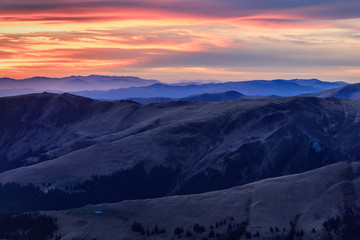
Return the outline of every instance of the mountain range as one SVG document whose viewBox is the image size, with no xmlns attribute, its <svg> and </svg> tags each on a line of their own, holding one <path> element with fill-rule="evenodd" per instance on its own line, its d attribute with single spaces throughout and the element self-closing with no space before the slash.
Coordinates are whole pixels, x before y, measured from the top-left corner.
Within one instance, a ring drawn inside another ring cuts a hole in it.
<svg viewBox="0 0 360 240">
<path fill-rule="evenodd" d="M 88 76 L 72 76 L 60 78 L 40 77 L 35 77 L 24 79 L 0 78 L 0 96 L 8 96 L 16 94 L 33 93 L 44 91 L 66 92 L 73 91 L 91 90 L 93 89 L 108 90 L 114 88 L 123 88 L 143 86 L 159 83 L 155 80 L 147 80 L 136 77 L 126 76 L 113 76 L 93 75 Z"/>
<path fill-rule="evenodd" d="M 245 81 L 237 82 L 213 83 L 182 85 L 171 85 L 162 83 L 158 83 L 148 86 L 113 89 L 104 91 L 98 90 L 89 91 L 71 92 L 76 95 L 97 99 L 110 100 L 114 100 L 132 98 L 154 98 L 158 97 L 169 98 L 181 98 L 193 95 L 218 92 L 235 91 L 245 95 L 266 95 L 289 96 L 294 96 L 306 93 L 311 93 L 346 85 L 348 83 L 340 82 L 325 82 L 315 79 L 304 80 L 300 79 L 295 79 L 291 80 L 274 80 L 270 81 L 262 80 Z"/>
<path fill-rule="evenodd" d="M 256 98 L 267 98 L 274 95 L 283 96 L 293 96 L 308 93 L 312 93 L 348 85 L 344 82 L 326 82 L 315 79 L 274 80 L 270 81 L 264 80 L 259 80 L 236 82 L 214 83 L 196 83 L 187 82 L 171 84 L 165 84 L 155 80 L 148 80 L 135 77 L 111 76 L 92 75 L 88 76 L 72 76 L 60 78 L 38 77 L 17 80 L 8 78 L 0 78 L 0 96 L 10 96 L 34 93 L 48 92 L 59 93 L 69 92 L 81 96 L 104 100 L 135 99 L 145 102 L 162 102 L 166 99 L 171 100 L 191 96 L 211 93 L 235 91 L 248 96 L 256 96 Z M 152 98 L 147 100 L 138 98 Z"/>
<path fill-rule="evenodd" d="M 360 163 L 360 101 L 357 97 L 359 83 L 344 86 L 303 96 L 281 97 L 270 95 L 245 95 L 236 91 L 202 93 L 180 98 L 135 98 L 113 101 L 98 100 L 70 94 L 40 93 L 0 98 L 0 111 L 5 113 L 0 120 L 0 235 L 14 239 L 42 233 L 33 239 L 95 240 L 130 239 L 190 239 L 225 240 L 246 239 L 269 240 L 323 240 L 327 239 L 356 240 L 360 234 Z"/>
<path fill-rule="evenodd" d="M 14 182 L 22 184 L 32 183 L 36 188 L 13 185 L 7 186 L 1 191 L 11 199 L 6 198 L 0 199 L 1 209 L 63 209 L 104 202 L 116 202 L 121 200 L 160 197 L 168 195 L 197 193 L 226 188 L 247 183 L 266 178 L 302 172 L 340 161 L 359 161 L 360 101 L 330 98 L 293 97 L 272 99 L 243 99 L 219 102 L 175 102 L 147 105 L 143 105 L 129 101 L 112 102 L 94 100 L 68 94 L 55 94 L 45 93 L 11 97 L 0 98 L 0 111 L 8 113 L 0 119 L 0 179 L 1 183 Z M 17 192 L 17 198 L 11 198 L 11 192 Z M 39 197 L 29 199 L 29 192 Z M 124 181 L 131 185 L 123 185 Z"/>
<path fill-rule="evenodd" d="M 275 95 L 263 96 L 264 95 L 258 96 L 254 95 L 250 96 L 245 95 L 240 93 L 236 91 L 228 91 L 224 92 L 221 92 L 207 93 L 192 95 L 187 97 L 179 98 L 154 97 L 152 98 L 129 98 L 124 100 L 129 100 L 140 103 L 141 104 L 162 103 L 178 101 L 197 102 L 213 102 L 226 101 L 240 99 L 260 99 L 275 98 L 279 97 Z"/>
</svg>

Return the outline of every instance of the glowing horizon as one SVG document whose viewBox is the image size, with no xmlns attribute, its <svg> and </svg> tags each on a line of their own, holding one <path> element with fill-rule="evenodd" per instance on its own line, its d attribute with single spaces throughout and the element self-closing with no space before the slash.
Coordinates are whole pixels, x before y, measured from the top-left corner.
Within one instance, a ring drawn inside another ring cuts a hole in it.
<svg viewBox="0 0 360 240">
<path fill-rule="evenodd" d="M 142 0 L 128 1 L 72 0 L 56 0 L 45 3 L 39 0 L 4 0 L 0 4 L 0 77 L 9 77 L 19 79 L 36 76 L 61 77 L 73 75 L 130 75 L 148 79 L 156 79 L 166 82 L 174 82 L 186 79 L 197 79 L 227 81 L 262 79 L 316 78 L 329 81 L 358 82 L 360 49 L 360 3 L 353 0 L 312 1 L 276 0 L 270 4 L 265 0 L 256 0 L 249 2 L 242 0 L 237 1 L 201 0 L 196 2 L 173 0 L 165 0 L 150 2 Z"/>
</svg>

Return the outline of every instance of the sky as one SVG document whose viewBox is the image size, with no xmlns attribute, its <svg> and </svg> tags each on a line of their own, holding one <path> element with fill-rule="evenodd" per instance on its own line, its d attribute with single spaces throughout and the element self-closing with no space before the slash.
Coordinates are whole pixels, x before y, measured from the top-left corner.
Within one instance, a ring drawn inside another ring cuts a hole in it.
<svg viewBox="0 0 360 240">
<path fill-rule="evenodd" d="M 360 70 L 360 1 L 356 0 L 195 0 L 128 0 L 101 1 L 97 0 L 0 0 L 0 77 L 23 78 L 38 76 L 60 77 L 72 75 L 85 75 L 96 74 L 126 76 L 136 76 L 148 79 L 156 79 L 166 82 L 176 82 L 184 80 L 198 80 L 235 81 L 261 79 L 318 78 L 322 80 L 336 81 L 359 82 Z"/>
</svg>

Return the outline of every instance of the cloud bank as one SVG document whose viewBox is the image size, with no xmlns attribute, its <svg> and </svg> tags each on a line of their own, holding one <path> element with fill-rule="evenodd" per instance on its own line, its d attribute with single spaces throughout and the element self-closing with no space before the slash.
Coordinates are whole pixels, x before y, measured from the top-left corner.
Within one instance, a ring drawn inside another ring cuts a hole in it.
<svg viewBox="0 0 360 240">
<path fill-rule="evenodd" d="M 39 75 L 58 77 L 67 75 L 88 74 L 134 75 L 146 78 L 155 78 L 165 81 L 177 81 L 181 79 L 201 79 L 234 80 L 285 78 L 320 78 L 326 80 L 342 80 L 356 83 L 359 75 L 360 40 L 359 36 L 360 16 L 360 2 L 352 0 L 341 1 L 337 0 L 302 1 L 292 0 L 235 0 L 224 1 L 216 0 L 183 1 L 175 0 L 147 1 L 143 0 L 128 1 L 70 0 L 36 1 L 32 0 L 1 0 L 0 5 L 0 70 L 2 77 L 24 78 Z"/>
</svg>

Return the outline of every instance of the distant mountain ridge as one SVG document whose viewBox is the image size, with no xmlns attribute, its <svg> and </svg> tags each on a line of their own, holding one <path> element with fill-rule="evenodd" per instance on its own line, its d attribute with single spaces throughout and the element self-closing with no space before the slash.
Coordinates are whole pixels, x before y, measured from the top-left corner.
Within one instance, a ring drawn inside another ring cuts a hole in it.
<svg viewBox="0 0 360 240">
<path fill-rule="evenodd" d="M 340 98 L 347 99 L 359 99 L 360 97 L 360 83 L 355 83 L 357 84 L 351 84 L 336 88 L 323 91 L 319 92 L 303 94 L 303 96 L 319 97 L 323 98 L 330 97 Z"/>
<path fill-rule="evenodd" d="M 275 98 L 279 97 L 274 95 L 266 96 L 247 96 L 236 91 L 226 91 L 226 92 L 204 93 L 205 94 L 192 95 L 187 97 L 181 98 L 166 98 L 162 97 L 156 98 L 129 98 L 125 100 L 129 100 L 137 102 L 143 104 L 159 103 L 163 103 L 177 101 L 199 102 L 213 102 L 226 101 L 240 99 L 262 99 Z"/>
<path fill-rule="evenodd" d="M 131 98 L 152 98 L 156 97 L 169 98 L 183 98 L 192 95 L 196 95 L 206 93 L 222 92 L 231 91 L 236 91 L 245 95 L 266 95 L 289 96 L 294 96 L 306 93 L 316 92 L 345 85 L 348 83 L 340 82 L 325 82 L 315 79 L 307 80 L 295 79 L 293 80 L 273 80 L 269 81 L 265 80 L 259 80 L 235 82 L 213 83 L 200 84 L 182 85 L 174 85 L 159 83 L 154 84 L 149 86 L 114 89 L 106 91 L 88 91 L 72 92 L 73 94 L 96 99 L 113 100 Z"/>
<path fill-rule="evenodd" d="M 60 78 L 40 77 L 35 77 L 23 79 L 0 78 L 0 90 L 3 89 L 3 90 L 8 89 L 9 90 L 6 94 L 9 96 L 11 94 L 11 90 L 15 92 L 14 90 L 23 89 L 28 89 L 28 92 L 22 92 L 25 93 L 32 93 L 42 91 L 55 91 L 59 92 L 74 91 L 90 90 L 95 89 L 106 90 L 114 88 L 122 88 L 151 85 L 159 82 L 155 80 L 148 80 L 130 76 L 114 76 L 92 75 L 88 76 L 72 76 Z M 0 92 L 0 96 L 4 96 L 5 91 Z M 31 91 L 32 88 L 35 91 Z"/>
<path fill-rule="evenodd" d="M 105 100 L 116 100 L 130 98 L 183 98 L 192 95 L 197 95 L 207 93 L 234 91 L 240 92 L 245 95 L 267 96 L 271 95 L 284 96 L 293 96 L 308 93 L 317 92 L 346 85 L 348 83 L 342 82 L 326 82 L 315 79 L 271 80 L 257 80 L 236 82 L 210 83 L 200 83 L 192 84 L 185 82 L 170 84 L 162 83 L 156 80 L 149 80 L 128 76 L 113 76 L 92 75 L 88 76 L 72 76 L 60 78 L 39 77 L 35 77 L 19 80 L 8 78 L 0 78 L 0 97 L 43 92 L 45 91 L 57 93 L 69 92 L 81 96 Z"/>
<path fill-rule="evenodd" d="M 42 90 L 38 90 L 31 88 L 20 88 L 18 89 L 0 89 L 0 97 L 5 97 L 21 95 L 32 93 L 39 93 L 43 92 Z"/>
</svg>

